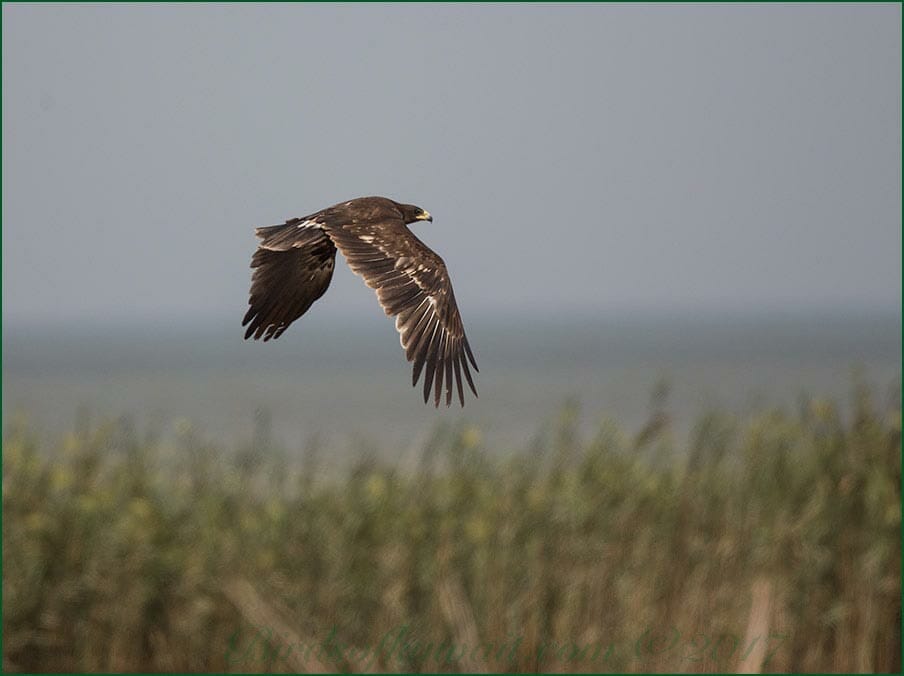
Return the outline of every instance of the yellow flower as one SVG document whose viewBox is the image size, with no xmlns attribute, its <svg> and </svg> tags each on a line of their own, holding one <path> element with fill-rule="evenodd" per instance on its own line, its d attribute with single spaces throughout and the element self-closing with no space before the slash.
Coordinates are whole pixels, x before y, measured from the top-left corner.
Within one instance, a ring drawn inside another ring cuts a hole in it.
<svg viewBox="0 0 904 676">
<path fill-rule="evenodd" d="M 462 442 L 465 448 L 472 449 L 477 447 L 482 442 L 482 433 L 476 426 L 468 425 L 462 433 Z"/>
<path fill-rule="evenodd" d="M 266 506 L 266 512 L 269 519 L 275 522 L 280 520 L 284 516 L 285 510 L 283 503 L 277 499 L 271 499 Z"/>
<path fill-rule="evenodd" d="M 81 440 L 79 436 L 74 433 L 68 433 L 63 440 L 63 450 L 65 455 L 70 456 L 74 455 L 81 447 Z"/>
<path fill-rule="evenodd" d="M 545 491 L 542 485 L 532 485 L 527 492 L 527 500 L 531 508 L 537 509 L 543 507 L 546 501 L 546 496 Z"/>
<path fill-rule="evenodd" d="M 49 516 L 45 514 L 37 512 L 33 512 L 26 517 L 25 522 L 28 529 L 37 532 L 45 532 L 51 529 L 53 522 Z"/>
<path fill-rule="evenodd" d="M 150 503 L 147 499 L 141 497 L 137 497 L 132 499 L 129 505 L 129 514 L 135 519 L 140 521 L 147 520 L 152 515 L 152 507 Z"/>
<path fill-rule="evenodd" d="M 241 514 L 239 519 L 240 525 L 242 530 L 247 531 L 256 531 L 259 525 L 257 520 L 252 514 L 245 512 Z"/>
<path fill-rule="evenodd" d="M 98 500 L 92 495 L 86 494 L 84 495 L 79 495 L 76 500 L 79 510 L 85 513 L 90 514 L 98 510 Z"/>
<path fill-rule="evenodd" d="M 834 408 L 831 402 L 825 399 L 815 398 L 810 401 L 810 413 L 820 420 L 827 420 L 831 418 L 833 414 Z"/>
<path fill-rule="evenodd" d="M 474 515 L 465 525 L 465 530 L 468 537 L 472 542 L 479 543 L 485 541 L 488 537 L 490 533 L 490 528 L 488 523 L 482 518 Z"/>
<path fill-rule="evenodd" d="M 62 466 L 55 466 L 51 475 L 51 485 L 54 491 L 63 491 L 69 487 L 73 482 L 72 475 L 66 467 Z"/>
<path fill-rule="evenodd" d="M 382 475 L 376 474 L 372 474 L 367 480 L 365 487 L 368 496 L 371 500 L 378 501 L 384 497 L 387 489 L 385 480 Z"/>
</svg>

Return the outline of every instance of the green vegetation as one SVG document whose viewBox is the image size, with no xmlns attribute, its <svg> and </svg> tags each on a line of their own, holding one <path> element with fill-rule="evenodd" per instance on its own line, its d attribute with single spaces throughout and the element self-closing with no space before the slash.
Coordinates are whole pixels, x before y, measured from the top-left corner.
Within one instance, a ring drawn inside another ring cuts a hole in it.
<svg viewBox="0 0 904 676">
<path fill-rule="evenodd" d="M 899 394 L 886 403 L 861 386 L 844 416 L 831 401 L 807 400 L 793 413 L 774 411 L 739 419 L 715 412 L 702 417 L 687 443 L 675 441 L 662 414 L 641 435 L 629 436 L 611 422 L 601 422 L 593 439 L 579 437 L 574 406 L 526 451 L 509 457 L 484 449 L 479 430 L 468 426 L 438 430 L 414 468 L 395 468 L 364 458 L 342 477 L 318 471 L 312 453 L 295 465 L 277 452 L 228 456 L 185 434 L 177 449 L 111 425 L 80 431 L 52 449 L 40 448 L 24 425 L 7 429 L 3 457 L 3 654 L 5 670 L 226 671 L 372 670 L 617 671 L 899 671 L 901 667 L 901 422 Z"/>
</svg>

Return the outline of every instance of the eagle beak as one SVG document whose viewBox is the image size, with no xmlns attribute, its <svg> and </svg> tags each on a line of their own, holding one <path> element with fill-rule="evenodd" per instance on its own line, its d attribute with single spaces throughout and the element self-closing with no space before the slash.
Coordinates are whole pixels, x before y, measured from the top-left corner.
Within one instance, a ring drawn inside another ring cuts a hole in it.
<svg viewBox="0 0 904 676">
<path fill-rule="evenodd" d="M 434 220 L 433 219 L 430 213 L 424 210 L 422 210 L 422 212 L 417 216 L 417 220 L 422 220 L 431 222 Z"/>
</svg>

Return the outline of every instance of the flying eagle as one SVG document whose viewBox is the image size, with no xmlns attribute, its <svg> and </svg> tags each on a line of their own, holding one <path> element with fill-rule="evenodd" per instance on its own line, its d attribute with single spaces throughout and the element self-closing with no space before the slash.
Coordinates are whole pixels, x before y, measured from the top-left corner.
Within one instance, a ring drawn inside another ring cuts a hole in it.
<svg viewBox="0 0 904 676">
<path fill-rule="evenodd" d="M 424 402 L 428 403 L 431 385 L 434 389 L 434 404 L 439 406 L 445 380 L 446 406 L 450 405 L 453 391 L 453 373 L 460 403 L 464 405 L 462 371 L 472 391 L 478 395 L 467 362 L 477 371 L 477 364 L 467 340 L 444 260 L 408 230 L 407 224 L 432 219 L 429 213 L 417 206 L 398 203 L 384 197 L 364 197 L 337 204 L 305 217 L 290 219 L 284 224 L 257 228 L 255 233 L 262 240 L 252 258 L 253 273 L 248 310 L 241 325 L 247 327 L 245 338 L 276 339 L 318 299 L 324 294 L 331 281 L 337 247 L 344 255 L 351 269 L 375 290 L 380 304 L 388 316 L 393 316 L 407 360 L 414 362 L 412 385 L 424 374 Z"/>
</svg>

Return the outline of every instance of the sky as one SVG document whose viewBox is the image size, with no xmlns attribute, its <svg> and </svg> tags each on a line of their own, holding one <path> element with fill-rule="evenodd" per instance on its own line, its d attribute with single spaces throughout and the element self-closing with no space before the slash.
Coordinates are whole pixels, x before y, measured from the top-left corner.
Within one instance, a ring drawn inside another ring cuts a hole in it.
<svg viewBox="0 0 904 676">
<path fill-rule="evenodd" d="M 2 169 L 3 317 L 5 327 L 62 322 L 161 322 L 179 325 L 240 319 L 246 309 L 255 226 L 275 224 L 357 196 L 376 194 L 419 205 L 433 213 L 434 222 L 411 226 L 447 262 L 463 317 L 516 314 L 546 317 L 595 317 L 612 312 L 901 308 L 901 5 L 434 5 L 2 5 Z M 382 315 L 371 291 L 341 264 L 330 289 L 311 311 L 322 318 Z"/>
</svg>

